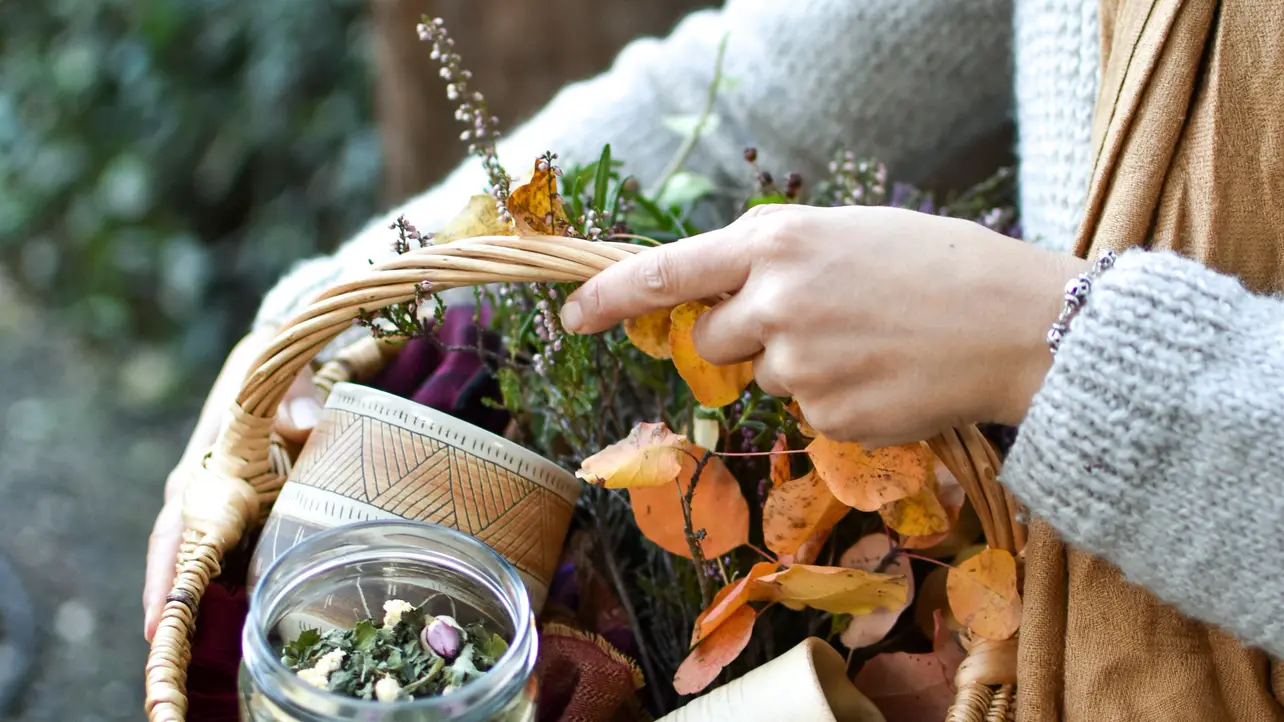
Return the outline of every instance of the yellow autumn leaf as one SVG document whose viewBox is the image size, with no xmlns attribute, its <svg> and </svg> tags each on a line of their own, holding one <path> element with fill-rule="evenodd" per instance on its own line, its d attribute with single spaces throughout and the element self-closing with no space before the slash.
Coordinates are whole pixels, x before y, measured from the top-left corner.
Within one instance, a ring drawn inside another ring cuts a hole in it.
<svg viewBox="0 0 1284 722">
<path fill-rule="evenodd" d="M 433 244 L 443 244 L 462 239 L 491 235 L 515 235 L 513 227 L 501 218 L 494 198 L 489 195 L 474 195 L 469 200 L 465 208 L 441 229 L 433 234 Z"/>
<path fill-rule="evenodd" d="M 856 442 L 838 442 L 819 436 L 808 445 L 807 451 L 817 472 L 824 480 L 836 498 L 848 505 L 863 511 L 875 511 L 886 504 L 915 494 L 922 488 L 929 474 L 930 452 L 920 443 L 882 448 L 867 452 Z"/>
<path fill-rule="evenodd" d="M 863 615 L 880 608 L 900 610 L 906 605 L 908 598 L 908 586 L 905 577 L 874 573 L 855 569 L 797 564 L 782 571 L 764 576 L 751 582 L 751 599 L 777 601 L 795 610 L 807 606 L 835 614 Z"/>
<path fill-rule="evenodd" d="M 1000 549 L 985 549 L 949 571 L 946 584 L 947 598 L 955 617 L 978 636 L 993 640 L 1007 639 L 1017 632 L 1021 622 L 1022 605 L 1017 586 L 1017 564 L 1011 553 Z"/>
<path fill-rule="evenodd" d="M 635 488 L 673 484 L 683 469 L 685 459 L 691 455 L 692 444 L 688 439 L 671 431 L 662 423 L 643 423 L 634 427 L 627 437 L 584 460 L 576 474 L 580 479 L 611 488 Z"/>
<path fill-rule="evenodd" d="M 765 542 L 771 551 L 783 557 L 796 554 L 802 545 L 818 533 L 827 533 L 850 511 L 850 507 L 837 500 L 815 470 L 795 479 L 789 479 L 789 459 L 782 436 L 776 443 L 771 461 L 772 488 L 763 508 L 763 531 Z"/>
<path fill-rule="evenodd" d="M 752 363 L 746 362 L 724 366 L 714 365 L 700 357 L 695 348 L 693 333 L 696 320 L 711 307 L 701 302 L 689 302 L 672 309 L 669 345 L 675 367 L 701 405 L 714 408 L 734 402 L 753 379 Z"/>
<path fill-rule="evenodd" d="M 519 235 L 563 235 L 569 226 L 569 220 L 563 207 L 563 200 L 558 192 L 556 175 L 546 161 L 539 159 L 529 181 L 511 190 L 506 206 L 513 220 Z"/>
<path fill-rule="evenodd" d="M 918 491 L 908 496 L 888 503 L 879 508 L 879 512 L 883 520 L 890 528 L 907 537 L 913 537 L 940 534 L 949 531 L 951 524 L 951 517 L 938 497 L 936 479 L 930 474 Z"/>
<path fill-rule="evenodd" d="M 902 548 L 923 550 L 919 553 L 936 558 L 949 557 L 963 546 L 975 539 L 980 530 L 979 520 L 972 509 L 967 508 L 965 513 L 966 493 L 955 477 L 939 458 L 933 458 L 932 477 L 935 483 L 936 495 L 949 520 L 949 529 L 944 532 L 919 536 L 905 536 L 899 541 Z"/>
<path fill-rule="evenodd" d="M 637 318 L 625 320 L 623 326 L 626 334 L 635 347 L 654 358 L 667 359 L 672 357 L 670 346 L 671 309 L 662 309 Z"/>
</svg>

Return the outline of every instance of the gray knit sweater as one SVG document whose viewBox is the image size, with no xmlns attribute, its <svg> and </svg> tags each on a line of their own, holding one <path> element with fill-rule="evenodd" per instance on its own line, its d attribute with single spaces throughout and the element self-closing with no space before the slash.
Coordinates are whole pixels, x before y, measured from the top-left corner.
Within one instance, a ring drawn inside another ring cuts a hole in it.
<svg viewBox="0 0 1284 722">
<path fill-rule="evenodd" d="M 1284 656 L 1284 414 L 1284 301 L 1250 295 L 1236 280 L 1169 253 L 1129 251 L 1096 282 L 1086 304 L 1075 319 L 1026 418 L 1002 473 L 1003 482 L 1069 541 L 1118 565 L 1127 577 L 1196 618 L 1215 623 L 1277 656 Z"/>
<path fill-rule="evenodd" d="M 635 41 L 598 77 L 569 86 L 498 147 L 507 166 L 517 168 L 549 149 L 570 163 L 591 161 L 607 141 L 642 182 L 654 181 L 680 141 L 663 127 L 664 116 L 699 112 L 712 76 L 717 43 L 728 34 L 727 75 L 741 81 L 718 97 L 719 130 L 703 142 L 688 167 L 730 185 L 745 180 L 742 147 L 756 145 L 766 166 L 816 177 L 835 150 L 849 149 L 882 157 L 896 177 L 914 182 L 933 172 L 939 163 L 1015 116 L 1018 122 L 1022 212 L 1027 238 L 1059 250 L 1068 249 L 1079 221 L 1091 167 L 1090 127 L 1099 73 L 1098 0 L 728 0 L 721 9 L 693 14 L 666 38 Z M 1284 303 L 1249 297 L 1235 282 L 1171 257 L 1129 253 L 1099 283 L 1064 344 L 1004 470 L 1004 479 L 1030 507 L 1076 543 L 1120 565 L 1127 574 L 1195 617 L 1219 624 L 1278 654 L 1284 654 L 1284 622 L 1272 618 L 1284 592 L 1284 493 L 1278 471 L 1284 464 L 1284 354 Z M 372 223 L 332 256 L 306 261 L 281 281 L 264 302 L 256 324 L 267 327 L 285 321 L 326 286 L 362 272 L 368 261 L 390 256 L 388 223 L 401 213 L 426 232 L 441 226 L 486 184 L 479 163 L 467 162 L 440 184 Z"/>
</svg>

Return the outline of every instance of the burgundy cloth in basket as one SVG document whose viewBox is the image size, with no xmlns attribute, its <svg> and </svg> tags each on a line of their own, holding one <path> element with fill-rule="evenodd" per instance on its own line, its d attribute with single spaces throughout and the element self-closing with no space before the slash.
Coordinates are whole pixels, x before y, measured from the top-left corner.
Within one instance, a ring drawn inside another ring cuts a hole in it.
<svg viewBox="0 0 1284 722">
<path fill-rule="evenodd" d="M 498 351 L 499 340 L 477 326 L 472 307 L 449 308 L 438 334 L 439 344 L 419 339 L 408 344 L 369 385 L 412 400 L 500 434 L 507 422 L 507 414 L 483 403 L 483 398 L 498 398 L 498 387 L 476 350 L 479 335 L 484 334 L 482 347 Z M 237 722 L 239 716 L 237 677 L 241 655 L 241 633 L 249 606 L 243 584 L 246 567 L 244 559 L 236 560 L 230 555 L 222 576 L 213 582 L 202 600 L 187 681 L 188 722 Z M 603 722 L 633 718 L 636 700 L 621 680 L 627 678 L 627 658 L 602 655 L 600 659 L 563 658 L 575 648 L 564 634 L 541 645 L 540 669 L 559 669 L 560 686 L 546 690 L 554 705 L 541 707 L 540 722 Z M 554 580 L 551 598 L 580 604 L 580 592 L 566 566 L 583 562 L 569 554 L 561 576 Z M 609 648 L 608 640 L 623 650 L 632 651 L 633 638 L 616 624 L 589 625 L 583 632 L 591 638 L 602 632 L 601 644 Z M 615 619 L 618 615 L 601 610 L 579 616 L 590 619 Z M 565 669 L 579 669 L 574 686 L 567 690 Z M 490 321 L 489 309 L 482 309 L 482 324 Z"/>
</svg>

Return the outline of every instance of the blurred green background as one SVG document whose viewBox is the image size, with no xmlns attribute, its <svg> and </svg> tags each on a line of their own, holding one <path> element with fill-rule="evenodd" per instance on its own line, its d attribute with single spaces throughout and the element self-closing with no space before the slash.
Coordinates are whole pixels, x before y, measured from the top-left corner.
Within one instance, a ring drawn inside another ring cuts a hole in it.
<svg viewBox="0 0 1284 722">
<path fill-rule="evenodd" d="M 563 83 L 604 69 L 621 46 L 636 35 L 663 33 L 699 0 L 174 0 L 3 0 L 0 4 L 0 720 L 89 722 L 142 719 L 144 644 L 140 598 L 145 547 L 166 475 L 179 456 L 214 374 L 273 282 L 292 261 L 333 248 L 375 212 L 432 183 L 463 156 L 452 114 L 430 60 L 413 36 L 420 13 L 444 16 L 491 106 L 509 126 L 535 109 Z M 568 18 L 581 28 L 573 43 L 548 43 L 547 38 L 564 36 Z"/>
<path fill-rule="evenodd" d="M 0 253 L 16 284 L 56 315 L 58 326 L 110 351 L 148 354 L 152 391 L 175 392 L 219 359 L 264 291 L 288 263 L 329 247 L 374 212 L 381 164 L 378 134 L 370 112 L 370 33 L 361 0 L 171 1 L 54 0 L 48 3 L 0 3 Z"/>
</svg>

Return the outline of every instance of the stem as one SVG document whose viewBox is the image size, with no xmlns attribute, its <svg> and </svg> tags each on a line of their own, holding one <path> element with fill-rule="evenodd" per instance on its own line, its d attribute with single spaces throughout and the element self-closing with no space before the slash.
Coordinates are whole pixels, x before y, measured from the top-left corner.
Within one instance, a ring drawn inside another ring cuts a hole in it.
<svg viewBox="0 0 1284 722">
<path fill-rule="evenodd" d="M 764 558 L 764 560 L 772 562 L 778 562 L 777 558 L 773 555 L 751 543 L 746 543 L 746 546 L 754 551 Z"/>
<path fill-rule="evenodd" d="M 914 559 L 927 562 L 949 569 L 955 568 L 951 565 L 929 557 L 923 556 L 900 550 L 900 554 L 910 559 Z"/>
<path fill-rule="evenodd" d="M 808 453 L 806 449 L 797 449 L 793 450 L 762 451 L 746 452 L 714 452 L 716 456 L 727 457 L 742 457 L 769 456 L 779 454 L 804 454 Z"/>
<path fill-rule="evenodd" d="M 653 198 L 661 198 L 672 178 L 684 166 L 698 141 L 707 122 L 712 113 L 722 79 L 723 65 L 728 37 L 725 33 L 717 48 L 713 79 L 709 87 L 704 106 L 692 131 L 686 138 L 667 167 L 655 192 L 649 195 Z"/>
<path fill-rule="evenodd" d="M 639 655 L 646 679 L 659 679 L 650 655 L 649 649 L 644 636 L 644 632 L 613 554 L 614 544 L 603 544 L 603 554 L 606 566 L 617 595 L 625 612 L 631 630 L 638 644 Z M 608 540 L 607 531 L 602 523 L 608 501 L 604 497 L 597 500 L 598 510 L 593 516 L 599 539 L 604 541 Z M 649 685 L 657 710 L 664 710 L 664 704 L 657 684 Z"/>
<path fill-rule="evenodd" d="M 607 237 L 607 240 L 626 239 L 637 240 L 642 241 L 654 246 L 658 246 L 663 245 L 661 241 L 645 236 L 637 234 L 625 233 L 616 233 Z"/>
<path fill-rule="evenodd" d="M 713 457 L 713 452 L 707 450 L 698 461 L 696 467 L 685 494 L 683 494 L 679 483 L 678 489 L 684 518 L 684 533 L 696 572 L 697 580 L 700 587 L 703 608 L 707 608 L 712 600 L 712 592 L 705 567 L 706 562 L 701 545 L 706 530 L 696 531 L 693 527 L 691 507 L 698 481 L 708 460 Z"/>
</svg>

